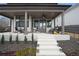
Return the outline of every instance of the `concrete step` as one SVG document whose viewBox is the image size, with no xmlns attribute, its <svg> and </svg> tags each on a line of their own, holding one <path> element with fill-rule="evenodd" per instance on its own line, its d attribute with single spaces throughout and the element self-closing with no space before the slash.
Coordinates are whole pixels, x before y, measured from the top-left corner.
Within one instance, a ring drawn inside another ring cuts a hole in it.
<svg viewBox="0 0 79 59">
<path fill-rule="evenodd" d="M 43 55 L 50 56 L 65 56 L 65 55 L 62 51 L 58 50 L 38 50 L 40 51 L 36 53 L 36 55 L 43 56 Z"/>
<path fill-rule="evenodd" d="M 53 45 L 57 45 L 59 43 L 55 42 L 49 41 L 51 42 L 47 41 L 49 42 L 41 42 L 39 41 L 36 43 L 40 45 L 40 44 L 44 44 L 48 45 L 46 44 L 50 45 L 48 44 Z"/>
<path fill-rule="evenodd" d="M 48 34 L 44 33 L 46 34 L 37 34 L 39 37 L 39 35 L 44 36 L 54 37 L 53 36 L 52 34 Z"/>
<path fill-rule="evenodd" d="M 61 50 L 63 48 L 41 48 L 37 47 L 37 50 Z"/>
<path fill-rule="evenodd" d="M 42 35 L 38 35 L 38 38 L 53 38 L 54 39 L 53 35 L 44 35 L 40 34 Z"/>
<path fill-rule="evenodd" d="M 38 44 L 38 46 L 42 46 L 46 45 L 47 46 L 52 46 L 50 45 L 54 46 L 58 46 L 58 44 Z"/>
<path fill-rule="evenodd" d="M 63 52 L 59 49 L 60 50 L 48 49 L 41 49 L 40 48 L 39 53 L 42 52 L 47 52 L 51 53 L 54 52 L 58 52 L 56 53 Z"/>
<path fill-rule="evenodd" d="M 53 45 L 49 46 L 51 45 L 47 46 L 46 45 L 40 46 L 40 45 L 36 48 L 39 49 L 63 49 L 61 47 L 57 46 L 51 46 Z"/>
<path fill-rule="evenodd" d="M 39 36 L 38 39 L 42 38 L 43 39 L 54 39 L 54 37 L 50 37 L 46 36 L 48 37 L 44 36 Z"/>
<path fill-rule="evenodd" d="M 67 56 L 63 53 L 59 53 L 55 52 L 51 53 L 46 53 L 42 52 L 44 53 L 40 52 L 42 53 L 36 53 L 36 56 Z"/>
<path fill-rule="evenodd" d="M 44 39 L 41 38 L 37 40 L 40 41 L 48 41 L 57 42 L 57 40 L 53 39 L 47 39 L 49 38 Z"/>
</svg>

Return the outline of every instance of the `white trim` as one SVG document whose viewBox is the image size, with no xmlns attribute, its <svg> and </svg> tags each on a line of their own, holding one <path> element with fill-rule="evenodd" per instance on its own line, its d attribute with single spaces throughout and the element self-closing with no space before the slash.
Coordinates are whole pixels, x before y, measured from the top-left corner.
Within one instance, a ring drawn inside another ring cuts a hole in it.
<svg viewBox="0 0 79 59">
<path fill-rule="evenodd" d="M 12 19 L 11 24 L 11 32 L 13 32 L 14 23 Z"/>
<path fill-rule="evenodd" d="M 15 6 L 17 7 L 0 7 L 1 8 L 47 8 L 45 9 L 50 8 L 61 8 L 59 7 L 41 7 L 37 6 L 39 7 L 33 7 L 35 6 L 31 7 L 27 6 L 29 7 L 24 6 L 26 7 L 19 7 Z M 65 7 L 60 7 L 63 8 Z"/>
<path fill-rule="evenodd" d="M 65 10 L 0 10 L 0 12 L 63 12 Z"/>
</svg>

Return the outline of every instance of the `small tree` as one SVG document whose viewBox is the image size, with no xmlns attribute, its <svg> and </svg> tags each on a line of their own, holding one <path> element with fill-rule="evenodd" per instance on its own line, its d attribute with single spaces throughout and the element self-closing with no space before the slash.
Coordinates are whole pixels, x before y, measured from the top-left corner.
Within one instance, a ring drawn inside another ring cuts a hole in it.
<svg viewBox="0 0 79 59">
<path fill-rule="evenodd" d="M 4 36 L 5 35 L 2 35 L 1 42 L 1 44 L 4 44 L 5 39 Z"/>
<path fill-rule="evenodd" d="M 9 42 L 12 43 L 12 35 L 10 35 Z"/>
<path fill-rule="evenodd" d="M 18 44 L 19 43 L 18 36 L 17 34 L 16 39 L 16 43 Z"/>
<path fill-rule="evenodd" d="M 25 35 L 24 40 L 25 44 L 27 41 L 27 37 Z"/>
<path fill-rule="evenodd" d="M 34 34 L 32 32 L 32 44 L 34 41 Z"/>
</svg>

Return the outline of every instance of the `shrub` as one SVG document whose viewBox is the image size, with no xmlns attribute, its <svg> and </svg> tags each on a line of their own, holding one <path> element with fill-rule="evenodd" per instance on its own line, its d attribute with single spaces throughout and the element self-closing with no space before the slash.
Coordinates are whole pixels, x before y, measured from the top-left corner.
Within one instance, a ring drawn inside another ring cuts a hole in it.
<svg viewBox="0 0 79 59">
<path fill-rule="evenodd" d="M 27 40 L 27 37 L 25 36 L 24 41 L 26 44 Z"/>
<path fill-rule="evenodd" d="M 12 43 L 12 35 L 10 35 L 9 42 Z"/>
<path fill-rule="evenodd" d="M 2 35 L 1 42 L 1 44 L 4 44 L 5 39 L 4 36 L 5 35 Z"/>
<path fill-rule="evenodd" d="M 34 34 L 32 32 L 32 44 L 34 41 Z"/>
<path fill-rule="evenodd" d="M 17 34 L 16 39 L 16 43 L 18 44 L 19 43 L 18 36 Z"/>
</svg>

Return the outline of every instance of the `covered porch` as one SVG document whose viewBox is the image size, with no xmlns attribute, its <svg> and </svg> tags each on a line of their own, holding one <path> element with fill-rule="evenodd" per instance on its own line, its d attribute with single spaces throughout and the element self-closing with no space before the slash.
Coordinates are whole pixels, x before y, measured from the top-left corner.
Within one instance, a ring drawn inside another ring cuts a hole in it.
<svg viewBox="0 0 79 59">
<path fill-rule="evenodd" d="M 54 24 L 54 28 L 53 29 L 55 28 L 55 18 L 60 14 L 62 14 L 61 19 L 61 34 L 64 34 L 64 12 L 68 7 L 69 9 L 70 5 L 64 5 L 50 4 L 26 4 L 26 6 L 23 4 L 7 4 L 9 5 L 4 5 L 0 7 L 1 8 L 0 13 L 1 15 L 6 16 L 10 18 L 10 22 L 11 32 L 21 32 L 27 34 L 25 33 L 34 32 L 42 32 L 47 33 L 50 31 L 48 30 L 52 28 L 52 24 Z M 54 20 L 54 23 L 51 21 Z"/>
</svg>

